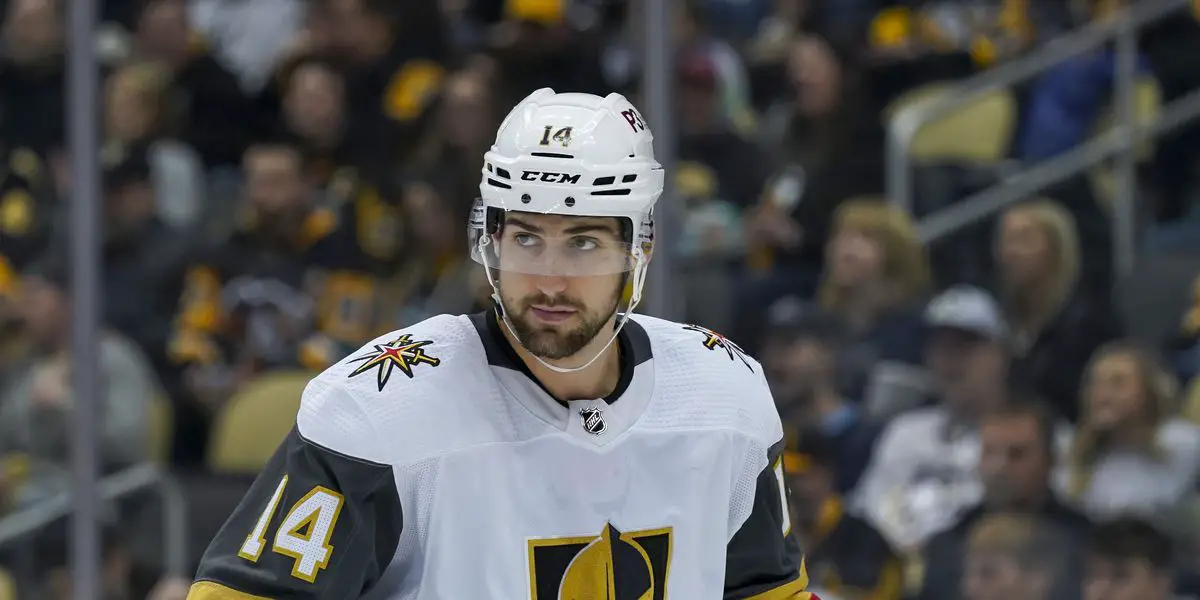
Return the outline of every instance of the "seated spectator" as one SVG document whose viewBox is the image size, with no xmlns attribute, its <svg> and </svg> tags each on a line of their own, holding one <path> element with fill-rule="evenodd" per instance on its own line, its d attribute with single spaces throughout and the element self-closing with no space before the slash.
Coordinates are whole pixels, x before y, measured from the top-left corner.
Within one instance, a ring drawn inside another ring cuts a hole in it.
<svg viewBox="0 0 1200 600">
<path fill-rule="evenodd" d="M 4 9 L 1 36 L 4 44 L 4 51 L 0 61 L 0 103 L 7 118 L 0 119 L 0 138 L 7 147 L 27 147 L 43 156 L 60 149 L 65 141 L 66 116 L 65 31 L 66 3 L 60 0 L 10 0 L 0 5 Z"/>
<path fill-rule="evenodd" d="M 1171 539 L 1146 522 L 1130 518 L 1123 518 L 1098 525 L 1091 534 L 1086 550 L 1087 557 L 1084 584 L 1084 600 L 1169 600 L 1173 599 L 1173 578 L 1174 555 Z"/>
<path fill-rule="evenodd" d="M 853 398 L 860 398 L 869 408 L 878 402 L 867 394 L 885 380 L 894 384 L 897 380 L 922 392 L 920 369 L 913 368 L 921 363 L 923 327 L 920 315 L 930 277 L 927 259 L 911 217 L 876 198 L 845 202 L 836 212 L 833 231 L 825 255 L 825 268 L 818 291 L 818 300 L 824 310 L 843 320 L 848 329 L 843 392 Z"/>
<path fill-rule="evenodd" d="M 157 213 L 164 222 L 182 229 L 199 224 L 204 207 L 204 167 L 198 154 L 189 146 L 167 135 L 167 115 L 169 74 L 152 63 L 140 63 L 122 67 L 109 76 L 106 82 L 105 125 L 106 140 L 109 144 L 125 147 L 142 146 L 146 148 L 157 204 Z"/>
<path fill-rule="evenodd" d="M 903 587 L 900 561 L 882 536 L 869 523 L 844 511 L 841 495 L 836 490 L 836 449 L 825 436 L 811 430 L 800 430 L 784 457 L 785 472 L 791 491 L 793 531 L 805 553 L 807 570 L 812 586 L 824 599 L 826 593 L 848 600 L 899 600 Z"/>
<path fill-rule="evenodd" d="M 144 0 L 136 23 L 134 56 L 142 60 L 153 61 L 169 81 L 165 105 L 175 112 L 159 117 L 171 117 L 179 137 L 198 153 L 206 168 L 235 165 L 254 131 L 252 119 L 256 116 L 237 80 L 201 41 L 186 0 Z M 286 19 L 293 15 L 271 0 L 256 5 L 269 5 L 271 24 L 267 31 L 256 31 L 257 42 L 242 45 L 234 51 L 263 48 L 275 32 L 286 28 Z M 228 7 L 217 8 L 206 2 L 196 13 L 229 13 Z M 229 40 L 213 37 L 218 45 L 227 44 Z M 255 15 L 239 15 L 261 22 Z M 237 25 L 245 28 L 245 20 Z"/>
<path fill-rule="evenodd" d="M 0 456 L 4 457 L 3 495 L 8 508 L 19 508 L 68 490 L 70 484 L 69 455 L 71 431 L 70 414 L 74 399 L 70 381 L 71 365 L 70 344 L 71 302 L 67 294 L 67 264 L 60 255 L 50 255 L 34 265 L 23 279 L 21 313 L 34 353 L 0 398 Z M 148 406 L 159 388 L 150 366 L 134 344 L 114 333 L 106 331 L 100 336 L 98 356 L 100 376 L 99 403 L 99 462 L 106 471 L 147 460 L 149 452 Z"/>
<path fill-rule="evenodd" d="M 1012 330 L 1015 361 L 1013 371 L 1014 381 L 1043 398 L 1064 417 L 1074 422 L 1078 415 L 1077 397 L 1083 370 L 1095 349 L 1122 334 L 1120 319 L 1102 294 L 1087 293 L 1079 287 L 1081 250 L 1073 217 L 1058 204 L 1047 201 L 1036 201 L 1009 209 L 1002 217 L 997 235 L 995 251 L 999 282 L 999 295 Z"/>
<path fill-rule="evenodd" d="M 791 43 L 785 65 L 763 78 L 784 83 L 777 100 L 767 111 L 760 138 L 774 169 L 761 199 L 748 212 L 746 220 L 749 265 L 763 281 L 751 281 L 751 285 L 776 289 L 775 295 L 790 293 L 808 294 L 823 261 L 835 211 L 845 199 L 867 195 L 883 193 L 882 130 L 878 119 L 862 118 L 869 110 L 867 92 L 858 57 L 848 48 L 834 46 L 817 35 L 801 35 Z M 763 301 L 768 303 L 775 299 L 768 294 Z"/>
<path fill-rule="evenodd" d="M 988 413 L 980 427 L 980 455 L 978 467 L 984 490 L 982 502 L 966 512 L 948 529 L 933 537 L 923 551 L 924 571 L 920 600 L 952 600 L 958 598 L 960 580 L 964 572 L 962 558 L 972 532 L 991 516 L 1006 513 L 1036 517 L 1045 525 L 1054 528 L 1067 542 L 1059 558 L 1063 575 L 1054 586 L 1054 600 L 1078 598 L 1079 555 L 1071 548 L 1077 548 L 1084 539 L 1090 526 L 1086 517 L 1058 501 L 1050 486 L 1059 434 L 1052 413 L 1039 405 L 1030 403 L 1015 403 Z M 967 566 L 968 579 L 980 576 Z M 981 586 L 987 583 L 977 579 L 971 585 Z"/>
<path fill-rule="evenodd" d="M 694 52 L 684 56 L 679 66 L 679 88 L 676 100 L 680 124 L 679 163 L 675 175 L 678 189 L 687 202 L 680 242 L 683 254 L 690 257 L 733 258 L 743 256 L 745 249 L 740 220 L 742 208 L 758 202 L 767 168 L 766 159 L 761 151 L 720 109 L 718 67 L 711 57 L 701 52 Z"/>
<path fill-rule="evenodd" d="M 966 547 L 964 574 L 961 584 L 962 600 L 1005 600 L 1016 598 L 1035 600 L 1059 600 L 1063 597 L 1054 594 L 1054 585 L 1061 575 L 1064 551 L 1069 547 L 1056 531 L 1035 517 L 1027 515 L 995 514 L 985 517 L 972 528 Z"/>
<path fill-rule="evenodd" d="M 1200 462 L 1200 428 L 1176 416 L 1176 386 L 1173 379 L 1150 353 L 1129 343 L 1119 342 L 1100 348 L 1088 366 L 1081 401 L 1082 417 L 1071 448 L 1069 467 L 1064 484 L 1070 497 L 1096 520 L 1130 512 L 1149 517 L 1166 514 L 1195 493 Z"/>
<path fill-rule="evenodd" d="M 966 510 L 978 502 L 983 491 L 978 472 L 980 449 L 979 427 L 983 416 L 1008 402 L 1007 375 L 1010 357 L 1007 347 L 1007 330 L 996 302 L 982 290 L 964 286 L 950 289 L 932 300 L 925 314 L 930 333 L 925 354 L 938 404 L 898 415 L 885 427 L 858 489 L 857 505 L 898 550 L 908 553 L 918 550 L 931 535 L 953 523 Z"/>
<path fill-rule="evenodd" d="M 355 140 L 356 150 L 375 160 L 370 168 L 384 170 L 395 168 L 395 161 L 406 157 L 429 121 L 430 112 L 440 92 L 446 74 L 444 62 L 451 59 L 448 38 L 438 3 L 420 2 L 397 3 L 390 0 L 333 0 L 324 3 L 330 25 L 327 53 L 338 60 L 346 76 L 347 138 Z M 521 97 L 540 86 L 522 88 Z"/>
<path fill-rule="evenodd" d="M 866 467 L 879 432 L 879 426 L 867 418 L 858 404 L 842 394 L 838 387 L 839 358 L 845 338 L 844 329 L 835 318 L 820 312 L 818 308 L 787 297 L 773 305 L 770 323 L 771 333 L 762 356 L 764 368 L 774 397 L 786 426 L 795 426 L 805 430 L 818 432 L 827 439 L 834 450 L 832 456 L 837 494 L 845 495 L 854 489 Z"/>
<path fill-rule="evenodd" d="M 354 226 L 341 223 L 333 212 L 318 206 L 313 189 L 303 176 L 300 149 L 285 142 L 268 141 L 250 146 L 244 161 L 247 176 L 240 228 L 229 241 L 202 249 L 190 264 L 168 353 L 181 372 L 192 400 L 176 411 L 177 417 L 191 419 L 177 429 L 176 442 L 188 448 L 189 456 L 197 459 L 204 415 L 217 408 L 240 383 L 268 369 L 287 368 L 322 369 L 375 332 L 378 280 L 373 259 L 361 250 Z"/>
</svg>

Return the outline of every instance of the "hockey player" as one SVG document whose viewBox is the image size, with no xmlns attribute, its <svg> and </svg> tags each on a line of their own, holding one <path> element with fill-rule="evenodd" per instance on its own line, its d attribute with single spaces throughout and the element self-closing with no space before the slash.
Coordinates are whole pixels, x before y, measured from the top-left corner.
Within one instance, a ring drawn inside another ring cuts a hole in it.
<svg viewBox="0 0 1200 600">
<path fill-rule="evenodd" d="M 791 533 L 781 461 L 782 427 L 759 365 L 732 342 L 704 328 L 635 315 L 653 246 L 652 210 L 663 189 L 663 170 L 653 157 L 651 132 L 637 110 L 621 95 L 597 96 L 541 89 L 523 100 L 505 119 L 485 160 L 479 198 L 469 221 L 472 256 L 486 271 L 494 292 L 495 310 L 472 316 L 440 316 L 380 337 L 313 379 L 305 391 L 295 427 L 211 544 L 188 596 L 191 600 L 275 598 L 622 600 L 782 598 L 809 599 L 801 554 Z"/>
</svg>

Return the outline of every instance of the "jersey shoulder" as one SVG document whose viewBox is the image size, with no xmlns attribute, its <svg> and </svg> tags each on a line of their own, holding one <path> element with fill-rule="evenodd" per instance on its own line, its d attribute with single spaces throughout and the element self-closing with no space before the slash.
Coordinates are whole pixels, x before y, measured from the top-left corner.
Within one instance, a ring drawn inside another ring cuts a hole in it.
<svg viewBox="0 0 1200 600">
<path fill-rule="evenodd" d="M 767 446 L 771 446 L 782 438 L 782 426 L 760 363 L 743 350 L 737 343 L 717 332 L 699 325 L 675 322 L 636 314 L 633 319 L 645 330 L 650 341 L 655 363 L 656 383 L 660 397 L 670 410 L 672 405 L 686 406 L 690 419 L 700 426 L 733 426 Z"/>
<path fill-rule="evenodd" d="M 414 462 L 438 452 L 443 445 L 454 440 L 453 415 L 462 413 L 465 404 L 490 393 L 492 386 L 482 346 L 466 316 L 439 315 L 405 328 L 375 338 L 316 376 L 305 389 L 297 419 L 298 432 L 307 439 L 341 453 L 385 464 Z"/>
</svg>

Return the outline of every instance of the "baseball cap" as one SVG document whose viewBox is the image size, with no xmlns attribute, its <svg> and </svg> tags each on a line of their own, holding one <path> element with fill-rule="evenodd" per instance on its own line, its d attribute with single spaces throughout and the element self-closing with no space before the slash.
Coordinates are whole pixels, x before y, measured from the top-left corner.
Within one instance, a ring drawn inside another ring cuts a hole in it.
<svg viewBox="0 0 1200 600">
<path fill-rule="evenodd" d="M 974 286 L 960 285 L 950 288 L 935 297 L 927 306 L 924 316 L 926 326 L 932 329 L 948 329 L 967 332 L 997 342 L 1005 342 L 1009 336 L 1008 325 L 998 303 L 988 292 Z"/>
</svg>

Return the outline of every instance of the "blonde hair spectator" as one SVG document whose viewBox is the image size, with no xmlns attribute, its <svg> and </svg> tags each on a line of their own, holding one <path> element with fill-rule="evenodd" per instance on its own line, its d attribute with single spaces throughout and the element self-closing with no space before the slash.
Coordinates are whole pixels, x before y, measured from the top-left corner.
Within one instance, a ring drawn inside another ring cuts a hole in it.
<svg viewBox="0 0 1200 600">
<path fill-rule="evenodd" d="M 1075 218 L 1059 203 L 1045 199 L 1036 199 L 1011 208 L 1002 216 L 994 241 L 994 254 L 999 283 L 997 292 L 1010 328 L 1014 378 L 1045 399 L 1070 422 L 1078 421 L 1078 397 L 1089 357 L 1106 342 L 1122 337 L 1124 328 L 1106 293 L 1080 293 L 1083 272 L 1080 240 Z"/>
<path fill-rule="evenodd" d="M 1149 514 L 1161 509 L 1175 507 L 1193 489 L 1200 460 L 1200 430 L 1176 416 L 1178 387 L 1173 377 L 1150 351 L 1126 341 L 1108 343 L 1094 354 L 1088 366 L 1081 392 L 1081 421 L 1069 451 L 1066 478 L 1066 492 L 1096 519 L 1127 511 Z"/>
<path fill-rule="evenodd" d="M 1038 199 L 1014 207 L 1005 212 L 996 237 L 996 252 L 1003 259 L 1019 251 L 1014 245 L 1045 243 L 1051 272 L 1051 286 L 1042 289 L 1049 300 L 1044 303 L 1047 311 L 1056 311 L 1068 302 L 1079 281 L 1080 273 L 1080 243 L 1075 219 L 1060 203 L 1046 199 Z M 1010 294 L 1020 291 L 1013 286 L 1019 282 L 1007 282 L 1003 287 L 1005 305 L 1012 309 L 1015 299 Z M 1037 332 L 1025 330 L 1041 324 L 1018 322 L 1013 323 L 1019 335 L 1028 336 Z M 1028 237 L 1040 234 L 1042 239 L 1033 243 Z"/>
<path fill-rule="evenodd" d="M 818 292 L 820 303 L 824 309 L 834 313 L 843 313 L 856 290 L 850 281 L 839 274 L 838 245 L 852 245 L 869 244 L 866 253 L 878 252 L 881 265 L 879 276 L 884 286 L 885 299 L 892 305 L 900 305 L 917 300 L 927 291 L 930 283 L 930 271 L 927 256 L 910 215 L 878 198 L 862 197 L 848 200 L 839 207 L 834 217 L 834 226 L 827 252 L 827 263 L 829 270 L 822 281 Z"/>
</svg>

